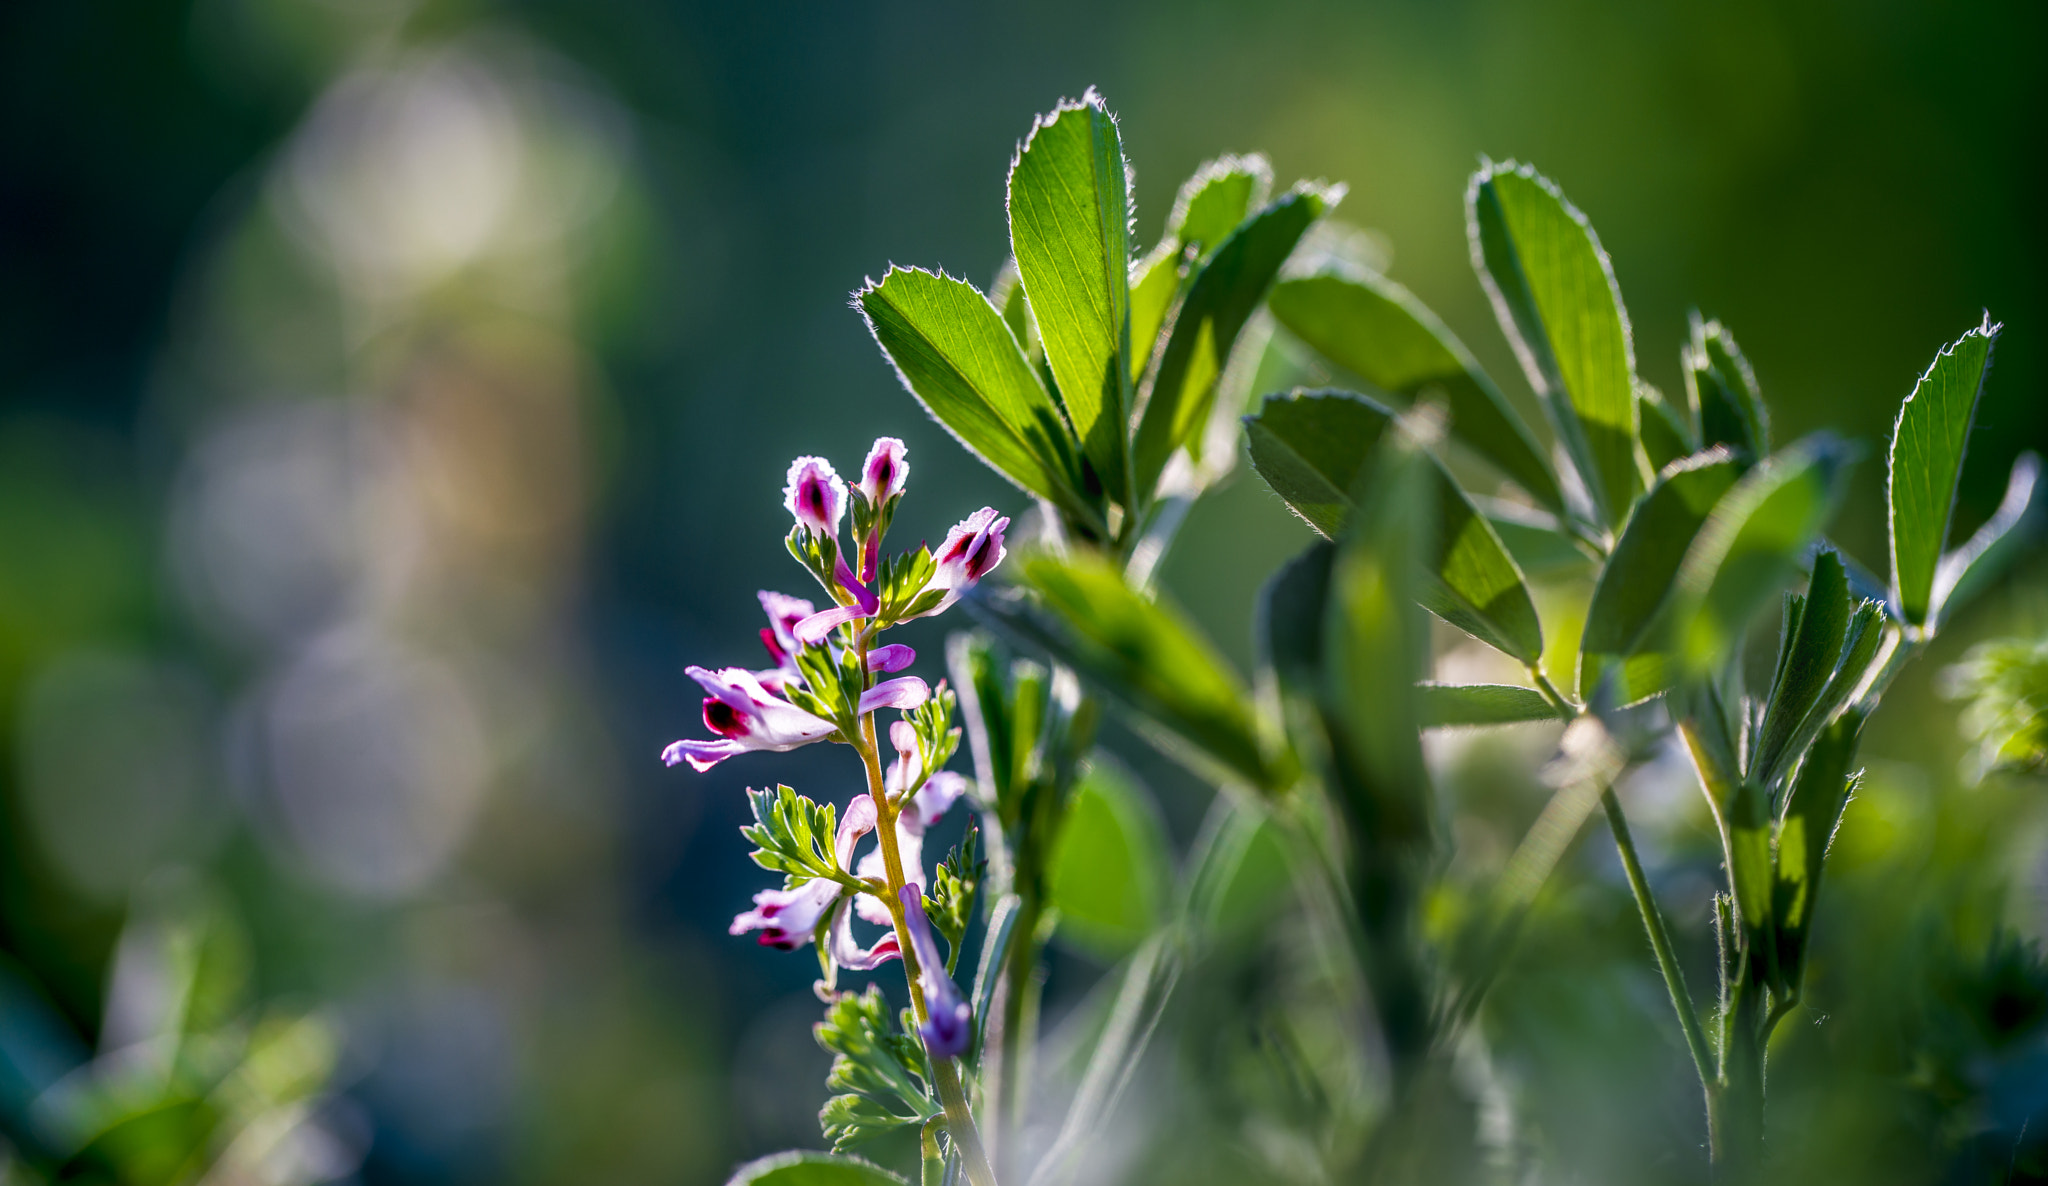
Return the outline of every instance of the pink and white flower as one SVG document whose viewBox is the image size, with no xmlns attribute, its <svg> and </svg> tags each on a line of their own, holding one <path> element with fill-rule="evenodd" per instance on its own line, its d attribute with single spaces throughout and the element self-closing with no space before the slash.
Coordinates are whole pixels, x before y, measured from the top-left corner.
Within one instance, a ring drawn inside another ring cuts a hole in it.
<svg viewBox="0 0 2048 1186">
<path fill-rule="evenodd" d="M 739 668 L 726 668 L 715 672 L 693 665 L 685 671 L 710 694 L 702 703 L 705 726 L 719 737 L 715 740 L 678 739 L 662 752 L 663 763 L 672 766 L 686 760 L 699 773 L 738 753 L 763 750 L 782 752 L 825 739 L 837 731 L 837 725 L 789 703 L 763 685 L 755 673 Z"/>
<path fill-rule="evenodd" d="M 760 637 L 779 671 L 792 678 L 799 674 L 794 659 L 800 647 L 794 633 L 796 625 L 816 612 L 811 601 L 763 589 L 757 595 L 769 625 L 760 630 Z"/>
<path fill-rule="evenodd" d="M 883 436 L 875 441 L 864 463 L 858 487 L 870 505 L 877 507 L 902 495 L 905 489 L 908 475 L 907 450 L 902 440 Z"/>
<path fill-rule="evenodd" d="M 919 616 L 934 616 L 951 607 L 961 596 L 1005 558 L 1004 535 L 1011 519 L 999 515 L 994 509 L 985 507 L 950 529 L 945 542 L 934 556 L 938 571 L 926 588 L 945 589 L 945 596 L 935 607 Z"/>
<path fill-rule="evenodd" d="M 940 820 L 966 791 L 967 781 L 962 775 L 947 770 L 934 773 L 909 799 L 901 803 L 896 822 L 897 846 L 906 882 L 922 888 L 925 883 L 921 844 L 928 829 Z M 898 756 L 885 773 L 885 787 L 892 800 L 900 796 L 921 771 L 921 759 L 917 749 L 915 728 L 907 721 L 898 721 L 890 727 L 890 736 Z M 855 909 L 862 919 L 882 925 L 891 922 L 886 906 L 872 895 L 862 894 L 856 898 Z M 883 879 L 886 867 L 878 848 L 863 857 L 856 874 L 864 878 Z"/>
<path fill-rule="evenodd" d="M 828 460 L 805 455 L 792 461 L 787 474 L 785 490 L 785 505 L 798 525 L 818 536 L 836 539 L 846 505 L 846 486 Z"/>
</svg>

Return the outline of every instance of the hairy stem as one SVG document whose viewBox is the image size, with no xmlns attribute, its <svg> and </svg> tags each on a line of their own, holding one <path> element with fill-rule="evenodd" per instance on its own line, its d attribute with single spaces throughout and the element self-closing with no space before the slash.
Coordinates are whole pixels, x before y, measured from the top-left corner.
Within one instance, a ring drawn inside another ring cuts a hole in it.
<svg viewBox="0 0 2048 1186">
<path fill-rule="evenodd" d="M 898 811 L 887 795 L 873 716 L 861 717 L 859 746 L 877 813 L 877 832 L 889 892 L 883 900 L 891 915 L 915 1017 L 921 1024 L 928 1018 L 928 1008 L 919 981 L 920 972 L 899 893 L 906 883 L 895 827 Z M 934 1084 L 944 1109 L 947 1133 L 960 1153 L 972 1186 L 996 1186 L 996 1180 L 984 1149 L 953 1060 L 945 1058 L 929 1058 Z M 866 667 L 867 640 L 864 633 L 859 646 L 862 668 Z"/>
</svg>

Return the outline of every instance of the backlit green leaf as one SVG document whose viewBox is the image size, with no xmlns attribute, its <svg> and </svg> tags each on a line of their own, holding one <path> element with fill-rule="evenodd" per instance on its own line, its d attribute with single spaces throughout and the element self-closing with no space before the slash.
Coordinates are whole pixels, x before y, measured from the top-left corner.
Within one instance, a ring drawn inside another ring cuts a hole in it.
<svg viewBox="0 0 2048 1186">
<path fill-rule="evenodd" d="M 1691 319 L 1691 338 L 1681 357 L 1690 400 L 1699 417 L 1702 448 L 1723 443 L 1750 462 L 1770 454 L 1769 416 L 1751 367 L 1732 336 L 1718 321 L 1703 322 L 1695 312 Z"/>
<path fill-rule="evenodd" d="M 1204 256 L 1211 253 L 1253 212 L 1266 204 L 1272 183 L 1272 166 L 1262 154 L 1227 155 L 1204 163 L 1181 187 L 1167 222 L 1166 235 L 1183 245 L 1197 244 Z"/>
<path fill-rule="evenodd" d="M 1393 417 L 1389 410 L 1361 396 L 1332 392 L 1297 393 L 1269 398 L 1260 412 L 1247 420 L 1253 466 L 1301 516 L 1326 535 L 1337 536 L 1353 507 L 1352 498 L 1361 470 Z M 1430 458 L 1422 467 L 1421 489 L 1434 495 L 1436 528 L 1425 551 L 1428 580 L 1420 590 L 1423 604 L 1447 621 L 1525 663 L 1536 663 L 1542 652 L 1541 624 L 1521 573 L 1490 524 L 1437 462 Z"/>
<path fill-rule="evenodd" d="M 740 1166 L 727 1181 L 727 1186 L 907 1186 L 906 1179 L 864 1160 L 850 1156 L 809 1151 L 790 1151 L 762 1158 Z"/>
<path fill-rule="evenodd" d="M 921 270 L 892 268 L 881 283 L 865 287 L 856 298 L 874 337 L 895 366 L 906 388 L 961 444 L 1026 491 L 1050 501 L 1067 512 L 1099 519 L 1099 514 L 1079 492 L 1071 432 L 1001 316 L 970 283 Z"/>
<path fill-rule="evenodd" d="M 1739 467 L 1725 450 L 1715 450 L 1684 460 L 1667 468 L 1636 508 L 1608 560 L 1591 599 L 1582 636 L 1579 684 L 1580 699 L 1589 699 L 1612 665 L 1634 654 L 1638 642 L 1667 599 L 1688 550 L 1715 505 L 1737 480 Z M 1627 670 L 1617 675 L 1619 702 L 1626 703 L 1642 698 Z"/>
<path fill-rule="evenodd" d="M 1170 334 L 1145 392 L 1134 444 L 1137 486 L 1149 493 L 1175 449 L 1185 444 L 1199 459 L 1202 429 L 1207 425 L 1216 387 L 1243 326 L 1258 307 L 1288 256 L 1312 224 L 1341 197 L 1341 192 L 1300 185 L 1252 217 L 1220 245 L 1195 276 L 1171 323 Z"/>
<path fill-rule="evenodd" d="M 1640 432 L 1646 457 L 1653 469 L 1659 472 L 1672 463 L 1700 450 L 1684 411 L 1674 407 L 1653 387 L 1647 384 L 1638 384 Z"/>
<path fill-rule="evenodd" d="M 1699 674 L 1713 669 L 1737 643 L 1755 612 L 1791 582 L 1840 499 L 1850 453 L 1839 441 L 1823 434 L 1792 445 L 1752 469 L 1715 507 L 1688 552 L 1677 579 L 1677 597 L 1666 607 L 1669 629 L 1663 639 L 1689 670 Z"/>
<path fill-rule="evenodd" d="M 1170 852 L 1157 808 L 1123 774 L 1099 763 L 1089 768 L 1073 791 L 1047 871 L 1050 901 L 1060 914 L 1059 937 L 1096 956 L 1113 960 L 1131 951 L 1161 920 L 1165 910 Z"/>
<path fill-rule="evenodd" d="M 1482 455 L 1546 507 L 1560 511 L 1564 505 L 1553 473 L 1531 432 L 1469 352 L 1429 310 L 1397 283 L 1361 270 L 1284 280 L 1275 285 L 1267 304 L 1278 322 L 1315 351 L 1389 395 L 1443 399 L 1449 408 L 1451 435 Z"/>
<path fill-rule="evenodd" d="M 1853 610 L 1843 565 L 1835 552 L 1824 549 L 1816 554 L 1807 592 L 1800 601 L 1797 622 L 1789 623 L 1783 658 L 1766 702 L 1765 716 L 1750 755 L 1749 776 L 1767 786 L 1798 728 L 1816 704 L 1840 662 Z"/>
<path fill-rule="evenodd" d="M 1126 428 L 1131 407 L 1129 316 L 1129 182 L 1116 123 L 1099 96 L 1091 90 L 1078 102 L 1068 102 L 1036 122 L 1011 169 L 1008 192 L 1012 248 L 1058 390 L 1084 452 L 1113 496 L 1126 490 Z"/>
<path fill-rule="evenodd" d="M 1793 786 L 1778 833 L 1774 900 L 1781 980 L 1793 991 L 1797 991 L 1826 853 L 1846 804 L 1855 787 L 1857 775 L 1851 773 L 1863 721 L 1862 713 L 1852 711 L 1830 726 L 1813 747 Z"/>
<path fill-rule="evenodd" d="M 1563 719 L 1557 709 L 1536 690 L 1516 685 L 1485 684 L 1479 685 L 1453 685 L 1424 683 L 1417 686 L 1424 727 L 1480 726 Z"/>
<path fill-rule="evenodd" d="M 1987 319 L 1980 325 L 1940 352 L 1901 406 L 1889 454 L 1890 523 L 1893 564 L 1893 596 L 1905 621 L 1917 625 L 1927 624 L 1931 617 L 1933 586 L 1947 535 L 1971 425 L 1999 328 Z"/>
<path fill-rule="evenodd" d="M 1475 264 L 1532 386 L 1544 398 L 1564 444 L 1584 479 L 1599 520 L 1618 529 L 1644 482 L 1638 441 L 1634 362 L 1629 324 L 1607 256 L 1585 217 L 1565 200 L 1555 185 L 1528 167 L 1510 163 L 1486 167 L 1474 176 L 1468 195 L 1468 223 Z"/>
</svg>

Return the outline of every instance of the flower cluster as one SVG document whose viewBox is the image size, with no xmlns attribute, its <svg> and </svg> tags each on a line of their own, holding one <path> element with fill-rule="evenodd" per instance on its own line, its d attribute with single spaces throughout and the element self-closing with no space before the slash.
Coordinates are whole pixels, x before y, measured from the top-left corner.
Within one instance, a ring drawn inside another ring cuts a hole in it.
<svg viewBox="0 0 2048 1186">
<path fill-rule="evenodd" d="M 827 739 L 849 745 L 862 756 L 870 787 L 839 811 L 782 789 L 751 792 L 757 822 L 744 832 L 757 846 L 756 863 L 785 874 L 785 885 L 756 892 L 752 909 L 734 917 L 731 934 L 755 933 L 762 945 L 788 950 L 815 943 L 830 978 L 836 969 L 865 970 L 908 956 L 924 1019 L 918 1030 L 933 1057 L 956 1057 L 966 1051 L 972 1029 L 969 1007 L 948 974 L 925 909 L 924 835 L 965 792 L 965 778 L 943 768 L 958 746 L 953 695 L 941 681 L 936 691 L 915 675 L 897 675 L 916 660 L 911 646 L 878 642 L 881 633 L 901 623 L 942 613 L 1003 560 L 1008 519 L 985 507 L 953 527 L 936 553 L 925 546 L 885 557 L 883 543 L 906 487 L 909 469 L 901 440 L 877 440 L 851 488 L 822 457 L 799 457 L 789 468 L 783 500 L 795 522 L 785 543 L 830 599 L 823 609 L 804 599 L 766 590 L 758 595 L 768 624 L 759 633 L 773 665 L 765 669 L 689 667 L 686 672 L 704 688 L 703 722 L 714 738 L 676 740 L 662 754 L 667 765 L 686 762 L 700 772 L 744 751 L 785 751 Z M 895 757 L 884 767 L 874 715 L 885 708 L 902 713 L 886 730 Z M 854 917 L 891 930 L 865 947 L 852 933 Z M 856 860 L 856 849 L 871 832 L 878 844 Z M 840 537 L 850 510 L 850 548 Z"/>
</svg>

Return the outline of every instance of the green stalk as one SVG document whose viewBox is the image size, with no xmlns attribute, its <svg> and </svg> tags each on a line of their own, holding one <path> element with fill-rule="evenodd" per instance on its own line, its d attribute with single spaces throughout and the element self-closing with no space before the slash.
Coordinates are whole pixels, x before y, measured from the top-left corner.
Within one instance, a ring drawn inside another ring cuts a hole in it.
<svg viewBox="0 0 2048 1186">
<path fill-rule="evenodd" d="M 1644 874 L 1623 810 L 1611 786 L 1602 791 L 1602 802 L 1631 889 L 1647 931 L 1660 972 L 1672 1002 L 1704 1092 L 1709 1113 L 1710 1135 L 1716 1130 L 1718 1080 L 1713 1068 L 1713 1055 L 1678 962 L 1666 923 Z"/>
</svg>

